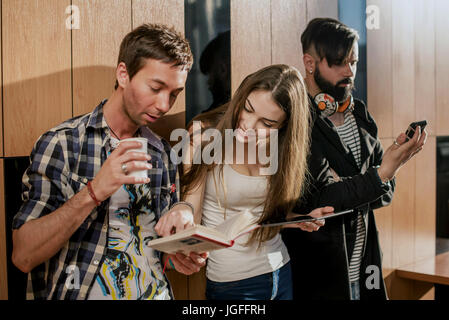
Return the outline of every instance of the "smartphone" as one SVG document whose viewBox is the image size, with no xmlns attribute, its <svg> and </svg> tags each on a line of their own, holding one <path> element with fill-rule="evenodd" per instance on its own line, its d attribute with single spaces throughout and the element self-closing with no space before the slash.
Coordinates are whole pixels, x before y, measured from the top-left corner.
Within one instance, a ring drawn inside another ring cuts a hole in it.
<svg viewBox="0 0 449 320">
<path fill-rule="evenodd" d="M 421 128 L 421 132 L 423 131 L 427 124 L 427 121 L 425 120 L 422 121 L 412 122 L 407 129 L 406 132 L 407 139 L 405 140 L 407 141 L 412 138 L 415 132 L 416 128 L 416 127 L 420 126 Z"/>
</svg>

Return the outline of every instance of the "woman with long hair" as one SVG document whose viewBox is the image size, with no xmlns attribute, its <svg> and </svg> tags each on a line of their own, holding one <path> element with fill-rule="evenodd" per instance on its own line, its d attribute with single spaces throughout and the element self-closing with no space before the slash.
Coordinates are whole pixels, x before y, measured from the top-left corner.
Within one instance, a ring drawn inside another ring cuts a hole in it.
<svg viewBox="0 0 449 320">
<path fill-rule="evenodd" d="M 230 102 L 219 108 L 199 116 L 193 120 L 201 121 L 201 131 L 213 127 L 222 135 L 215 135 L 213 143 L 222 149 L 213 155 L 215 161 L 209 164 L 192 161 L 185 166 L 181 180 L 183 199 L 194 206 L 194 221 L 212 228 L 234 216 L 250 210 L 258 224 L 284 220 L 291 214 L 306 185 L 307 166 L 306 161 L 309 149 L 309 122 L 310 114 L 306 90 L 302 77 L 297 69 L 286 65 L 273 65 L 264 68 L 246 77 L 235 93 Z M 257 228 L 252 233 L 237 239 L 232 247 L 210 252 L 206 269 L 207 282 L 206 295 L 208 299 L 292 299 L 289 255 L 279 233 L 280 227 Z M 290 225 L 306 231 L 317 231 L 325 222 L 319 221 Z M 201 142 L 199 147 L 191 146 L 190 157 L 199 157 L 207 142 Z M 321 216 L 332 212 L 334 208 L 326 207 L 313 210 L 311 216 Z M 271 163 L 262 162 L 259 156 L 261 147 Z M 231 149 L 229 145 L 229 128 L 234 132 Z M 190 125 L 190 131 L 194 140 L 197 133 L 194 125 Z M 256 149 L 251 151 L 251 143 Z"/>
</svg>

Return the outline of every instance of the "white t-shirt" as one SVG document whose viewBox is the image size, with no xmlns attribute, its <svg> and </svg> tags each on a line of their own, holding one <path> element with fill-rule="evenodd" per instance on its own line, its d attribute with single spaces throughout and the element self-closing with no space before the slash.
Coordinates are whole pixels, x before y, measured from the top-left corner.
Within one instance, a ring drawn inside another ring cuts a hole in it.
<svg viewBox="0 0 449 320">
<path fill-rule="evenodd" d="M 202 213 L 202 224 L 209 227 L 214 227 L 224 221 L 224 206 L 226 206 L 226 217 L 229 218 L 248 209 L 254 214 L 261 216 L 267 190 L 267 177 L 259 176 L 247 176 L 239 173 L 228 165 L 223 165 L 223 179 L 217 167 L 207 175 Z M 240 280 L 275 271 L 289 262 L 290 258 L 286 247 L 279 234 L 269 241 L 263 242 L 259 249 L 257 242 L 250 246 L 245 246 L 250 236 L 249 234 L 237 239 L 232 247 L 210 252 L 207 264 L 206 275 L 208 279 L 218 282 L 224 282 Z M 222 192 L 225 185 L 226 193 Z"/>
</svg>

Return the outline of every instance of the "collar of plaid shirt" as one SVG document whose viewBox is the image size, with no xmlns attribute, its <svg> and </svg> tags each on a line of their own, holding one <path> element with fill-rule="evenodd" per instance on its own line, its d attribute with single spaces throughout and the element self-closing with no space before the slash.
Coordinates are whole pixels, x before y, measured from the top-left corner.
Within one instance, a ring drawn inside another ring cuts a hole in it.
<svg viewBox="0 0 449 320">
<path fill-rule="evenodd" d="M 52 129 L 40 137 L 31 154 L 31 164 L 23 178 L 24 189 L 23 193 L 24 203 L 14 218 L 13 228 L 18 228 L 27 221 L 38 218 L 55 210 L 83 188 L 97 173 L 106 159 L 109 149 L 110 133 L 103 114 L 104 99 L 92 113 L 71 119 Z M 104 201 L 101 205 L 93 211 L 58 254 L 45 263 L 33 269 L 28 276 L 27 299 L 86 299 L 98 269 L 101 265 L 107 242 L 108 219 L 107 215 L 108 201 Z M 169 206 L 179 200 L 179 177 L 176 165 L 170 161 L 170 145 L 146 127 L 140 127 L 140 135 L 148 139 L 148 151 L 152 157 L 151 162 L 154 168 L 148 173 L 151 180 L 149 200 L 157 218 L 167 211 Z M 171 187 L 174 183 L 176 188 Z"/>
</svg>

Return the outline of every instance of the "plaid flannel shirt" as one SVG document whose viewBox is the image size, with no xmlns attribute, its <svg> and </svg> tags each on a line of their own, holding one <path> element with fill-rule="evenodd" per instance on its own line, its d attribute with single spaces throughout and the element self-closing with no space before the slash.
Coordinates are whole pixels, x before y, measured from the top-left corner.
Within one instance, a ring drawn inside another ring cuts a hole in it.
<svg viewBox="0 0 449 320">
<path fill-rule="evenodd" d="M 13 220 L 13 229 L 18 229 L 26 222 L 47 215 L 60 207 L 69 199 L 87 185 L 88 181 L 93 179 L 106 159 L 109 148 L 110 132 L 103 114 L 104 101 L 91 113 L 71 119 L 50 130 L 41 136 L 36 143 L 30 156 L 31 164 L 24 174 L 22 182 L 22 198 L 24 202 Z M 99 207 L 95 208 L 59 252 L 48 261 L 36 267 L 28 274 L 27 299 L 86 299 L 97 272 L 101 266 L 107 245 L 108 217 L 107 213 L 109 201 L 105 200 Z M 158 220 L 179 197 L 179 178 L 177 167 L 170 159 L 171 146 L 146 127 L 140 127 L 140 135 L 148 139 L 148 152 L 151 156 L 152 169 L 147 172 L 150 178 L 150 195 L 154 212 Z M 67 285 L 68 276 L 75 266 L 79 273 L 79 287 Z"/>
</svg>

